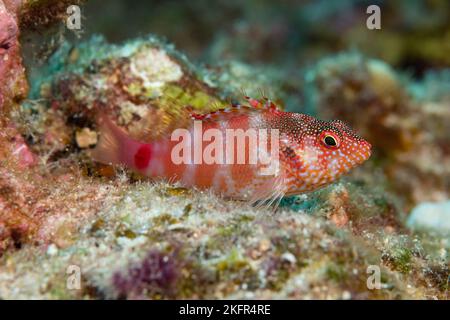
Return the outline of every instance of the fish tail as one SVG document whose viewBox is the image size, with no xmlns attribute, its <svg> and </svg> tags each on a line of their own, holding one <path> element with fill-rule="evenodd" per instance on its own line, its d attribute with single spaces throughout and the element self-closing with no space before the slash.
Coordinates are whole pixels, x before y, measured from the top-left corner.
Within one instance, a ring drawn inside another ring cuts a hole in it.
<svg viewBox="0 0 450 320">
<path fill-rule="evenodd" d="M 113 123 L 111 119 L 104 115 L 101 115 L 96 119 L 99 126 L 100 133 L 100 137 L 99 141 L 94 149 L 90 151 L 91 158 L 96 161 L 105 164 L 113 165 L 122 164 L 126 164 L 121 154 L 124 149 L 122 148 L 132 146 L 134 141 L 130 138 L 126 132 Z"/>
</svg>

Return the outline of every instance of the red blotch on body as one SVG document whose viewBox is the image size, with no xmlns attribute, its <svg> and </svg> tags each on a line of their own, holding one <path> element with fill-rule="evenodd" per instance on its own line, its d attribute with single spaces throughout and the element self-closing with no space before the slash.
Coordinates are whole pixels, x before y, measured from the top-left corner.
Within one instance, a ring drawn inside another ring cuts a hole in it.
<svg viewBox="0 0 450 320">
<path fill-rule="evenodd" d="M 136 153 L 134 158 L 135 164 L 138 169 L 142 170 L 148 167 L 152 154 L 152 150 L 150 145 L 146 144 L 140 147 Z"/>
</svg>

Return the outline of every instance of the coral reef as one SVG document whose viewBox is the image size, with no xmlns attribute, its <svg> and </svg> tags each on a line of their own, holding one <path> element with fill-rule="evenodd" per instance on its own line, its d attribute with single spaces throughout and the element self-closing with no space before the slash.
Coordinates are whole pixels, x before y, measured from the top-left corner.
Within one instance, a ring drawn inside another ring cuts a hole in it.
<svg viewBox="0 0 450 320">
<path fill-rule="evenodd" d="M 25 97 L 26 93 L 27 87 L 22 60 L 20 53 L 18 19 L 16 13 L 16 8 L 15 3 L 11 1 L 6 2 L 0 1 L 0 111 L 2 115 L 7 114 L 9 107 L 13 102 Z"/>
<path fill-rule="evenodd" d="M 440 201 L 448 199 L 450 187 L 450 155 L 446 146 L 450 135 L 448 124 L 450 120 L 450 100 L 443 94 L 437 93 L 450 85 L 446 76 L 437 77 L 441 82 L 431 75 L 421 82 L 412 84 L 415 94 L 411 94 L 406 88 L 413 80 L 400 78 L 391 67 L 381 61 L 368 59 L 357 53 L 345 53 L 324 59 L 305 74 L 307 103 L 307 110 L 312 110 L 322 117 L 333 119 L 337 118 L 348 122 L 366 137 L 375 147 L 375 156 L 378 162 L 377 167 L 382 168 L 387 187 L 398 195 L 405 203 L 405 210 L 409 210 L 416 204 L 423 201 Z M 429 88 L 442 88 L 432 90 Z"/>
<path fill-rule="evenodd" d="M 436 232 L 448 236 L 450 233 L 450 202 L 446 202 L 438 203 L 422 203 L 413 209 L 409 217 L 407 222 L 408 226 L 414 229 Z"/>
<path fill-rule="evenodd" d="M 26 96 L 28 89 L 28 84 L 25 77 L 25 69 L 22 63 L 21 48 L 19 41 L 19 28 L 23 21 L 27 21 L 27 12 L 34 10 L 46 11 L 49 6 L 53 6 L 56 1 L 12 1 L 6 0 L 0 2 L 0 153 L 0 254 L 9 247 L 21 248 L 22 242 L 30 241 L 45 210 L 39 200 L 49 191 L 39 186 L 45 178 L 37 172 L 29 169 L 38 163 L 39 158 L 30 150 L 26 137 L 19 132 L 17 122 L 12 119 L 20 107 L 20 103 Z M 59 7 L 54 13 L 59 12 L 59 20 L 65 15 L 65 7 Z M 40 15 L 35 13 L 33 22 Z M 28 21 L 33 21 L 29 16 Z"/>
<path fill-rule="evenodd" d="M 102 9 L 102 2 L 90 1 L 86 4 L 87 28 L 95 25 L 96 29 L 110 40 L 116 42 L 125 40 L 137 34 L 151 32 L 164 35 L 179 46 L 192 57 L 215 65 L 219 61 L 234 59 L 248 63 L 265 65 L 269 64 L 284 72 L 297 69 L 309 64 L 324 56 L 353 48 L 360 50 L 366 55 L 382 60 L 397 68 L 403 68 L 418 76 L 423 75 L 429 68 L 449 67 L 448 49 L 450 25 L 448 1 L 401 0 L 394 2 L 383 0 L 360 0 L 331 3 L 325 0 L 300 2 L 292 0 L 285 0 L 282 4 L 267 0 L 254 0 L 242 1 L 236 0 L 212 2 L 207 0 L 185 1 L 178 3 L 156 1 L 152 2 L 152 10 L 148 10 L 148 1 L 139 1 L 132 4 L 125 1 L 110 0 L 108 15 L 99 17 L 97 13 Z M 367 30 L 365 22 L 368 16 L 366 12 L 367 6 L 377 4 L 382 10 L 382 30 Z M 122 24 L 123 19 L 132 19 L 132 24 Z M 120 31 L 115 27 L 121 23 Z"/>
<path fill-rule="evenodd" d="M 49 0 L 2 0 L 0 3 L 0 111 L 6 115 L 9 108 L 12 108 L 13 103 L 24 98 L 27 94 L 28 84 L 25 78 L 25 70 L 22 65 L 21 46 L 19 42 L 19 25 L 28 29 L 32 27 L 36 28 L 45 25 L 49 25 L 54 22 L 63 20 L 67 15 L 66 10 L 67 4 L 81 4 L 82 0 L 69 1 Z"/>
</svg>

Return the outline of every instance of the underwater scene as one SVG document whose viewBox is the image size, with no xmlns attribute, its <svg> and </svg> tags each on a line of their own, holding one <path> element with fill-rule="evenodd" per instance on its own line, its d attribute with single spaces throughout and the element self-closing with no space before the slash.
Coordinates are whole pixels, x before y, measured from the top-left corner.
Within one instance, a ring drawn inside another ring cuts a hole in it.
<svg viewBox="0 0 450 320">
<path fill-rule="evenodd" d="M 45 300 L 102 299 L 157 300 L 189 299 L 302 300 L 449 300 L 450 271 L 450 2 L 445 0 L 401 1 L 363 0 L 326 1 L 294 0 L 273 1 L 265 0 L 150 0 L 0 0 L 0 300 L 32 299 Z"/>
</svg>

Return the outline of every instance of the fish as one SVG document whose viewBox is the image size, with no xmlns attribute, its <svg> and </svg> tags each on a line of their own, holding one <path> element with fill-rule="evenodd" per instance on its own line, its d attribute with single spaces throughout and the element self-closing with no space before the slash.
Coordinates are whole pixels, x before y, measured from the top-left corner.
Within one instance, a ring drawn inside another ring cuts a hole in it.
<svg viewBox="0 0 450 320">
<path fill-rule="evenodd" d="M 165 179 L 172 182 L 179 182 L 185 187 L 203 190 L 210 189 L 215 193 L 227 198 L 248 201 L 256 205 L 273 206 L 277 207 L 283 197 L 311 192 L 330 184 L 367 160 L 371 154 L 371 144 L 358 135 L 345 123 L 339 120 L 324 121 L 306 114 L 283 111 L 267 98 L 255 99 L 245 96 L 248 105 L 233 104 L 229 107 L 204 114 L 189 111 L 190 120 L 187 126 L 174 130 L 171 134 L 147 142 L 135 140 L 106 116 L 100 114 L 98 122 L 100 133 L 99 142 L 90 153 L 94 161 L 111 165 L 121 165 L 153 179 Z"/>
</svg>

